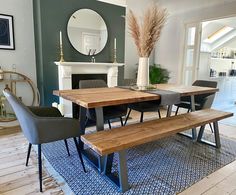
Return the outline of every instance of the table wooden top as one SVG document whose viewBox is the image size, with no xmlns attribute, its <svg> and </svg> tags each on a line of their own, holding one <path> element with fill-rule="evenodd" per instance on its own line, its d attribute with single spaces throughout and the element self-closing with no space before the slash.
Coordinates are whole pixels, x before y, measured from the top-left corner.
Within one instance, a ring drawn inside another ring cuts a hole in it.
<svg viewBox="0 0 236 195">
<path fill-rule="evenodd" d="M 171 91 L 180 93 L 181 96 L 185 96 L 196 95 L 210 93 L 214 93 L 220 90 L 217 88 L 204 87 L 196 86 L 187 86 L 183 85 L 169 84 L 157 84 L 155 85 L 157 89 Z"/>
<path fill-rule="evenodd" d="M 124 104 L 131 103 L 146 101 L 155 100 L 159 100 L 161 96 L 154 94 L 146 93 L 138 91 L 128 90 L 130 89 L 114 88 L 89 88 L 91 89 L 86 89 L 66 90 L 54 91 L 53 94 L 59 96 L 63 98 L 86 108 L 91 108 L 108 106 Z"/>
<path fill-rule="evenodd" d="M 116 88 L 95 88 L 85 89 L 63 90 L 57 90 L 53 91 L 53 94 L 59 96 L 63 98 L 86 108 L 91 108 L 108 106 L 124 104 L 154 100 L 159 100 L 160 96 L 156 94 L 152 94 L 139 91 L 130 90 L 128 89 L 120 88 L 114 87 Z M 218 89 L 206 87 L 190 86 L 186 86 L 170 84 L 158 84 L 155 88 L 162 90 L 167 90 L 171 91 L 178 92 L 183 96 L 196 95 L 198 94 L 213 93 L 218 91 Z"/>
</svg>

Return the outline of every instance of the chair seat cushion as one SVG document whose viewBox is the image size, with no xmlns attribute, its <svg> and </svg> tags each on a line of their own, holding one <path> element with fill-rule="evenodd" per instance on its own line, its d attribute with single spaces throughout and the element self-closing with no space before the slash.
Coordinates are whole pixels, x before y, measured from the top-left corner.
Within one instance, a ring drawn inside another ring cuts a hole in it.
<svg viewBox="0 0 236 195">
<path fill-rule="evenodd" d="M 176 104 L 176 106 L 187 109 L 191 109 L 191 103 L 189 102 L 181 102 L 180 104 Z M 202 109 L 202 105 L 198 103 L 195 103 L 195 110 L 201 110 Z"/>
</svg>

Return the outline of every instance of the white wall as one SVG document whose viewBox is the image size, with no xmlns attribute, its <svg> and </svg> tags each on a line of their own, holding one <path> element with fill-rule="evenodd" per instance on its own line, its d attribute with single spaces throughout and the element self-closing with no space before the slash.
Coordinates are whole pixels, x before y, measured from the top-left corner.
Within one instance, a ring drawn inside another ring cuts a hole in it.
<svg viewBox="0 0 236 195">
<path fill-rule="evenodd" d="M 14 28 L 15 46 L 15 50 L 0 50 L 0 65 L 3 70 L 12 70 L 12 64 L 16 64 L 16 71 L 26 75 L 36 83 L 36 73 L 35 50 L 34 38 L 33 19 L 33 13 L 32 0 L 0 0 L 0 13 L 4 14 L 13 15 L 14 19 Z"/>
<path fill-rule="evenodd" d="M 204 7 L 200 8 L 198 6 L 197 1 L 193 0 L 188 0 L 188 7 L 182 9 L 183 12 L 179 13 L 179 12 L 171 14 L 170 15 L 168 22 L 163 31 L 160 41 L 157 46 L 155 53 L 155 62 L 161 64 L 165 67 L 171 71 L 171 78 L 170 82 L 180 82 L 181 78 L 180 79 L 181 67 L 181 60 L 183 52 L 184 27 L 185 24 L 190 23 L 204 21 L 212 19 L 222 18 L 222 17 L 235 15 L 236 5 L 236 1 L 232 2 L 221 0 L 223 1 L 216 1 L 217 5 L 212 6 L 213 1 L 209 1 L 209 6 L 205 0 Z M 176 1 L 166 1 L 166 7 L 170 6 L 173 11 L 173 4 L 176 4 Z M 181 5 L 181 2 L 186 0 L 181 0 L 178 2 L 178 6 Z M 197 7 L 191 7 L 191 2 Z M 161 5 L 165 6 L 165 1 L 163 1 Z M 192 11 L 186 11 L 187 9 Z"/>
<path fill-rule="evenodd" d="M 112 4 L 124 7 L 126 6 L 126 1 L 128 0 L 96 0 L 99 1 Z"/>
<path fill-rule="evenodd" d="M 127 20 L 126 22 L 126 26 L 125 45 L 125 73 L 124 71 L 125 78 L 135 78 L 137 67 L 136 63 L 137 64 L 139 59 L 135 44 L 130 34 L 129 35 Z M 138 3 L 137 0 L 127 0 L 127 3 L 126 16 L 129 11 L 130 8 L 137 16 L 141 17 L 143 13 L 149 4 L 150 2 L 151 4 L 152 0 L 138 0 Z M 151 66 L 154 62 L 154 52 L 150 57 L 150 64 Z"/>
</svg>

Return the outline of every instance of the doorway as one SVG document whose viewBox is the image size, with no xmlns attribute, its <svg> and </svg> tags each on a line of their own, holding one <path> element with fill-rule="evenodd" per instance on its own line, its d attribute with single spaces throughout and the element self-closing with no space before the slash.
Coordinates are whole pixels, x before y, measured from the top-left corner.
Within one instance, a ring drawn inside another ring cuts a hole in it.
<svg viewBox="0 0 236 195">
<path fill-rule="evenodd" d="M 230 17 L 221 19 L 202 22 L 200 46 L 199 55 L 199 60 L 196 76 L 197 79 L 217 81 L 218 85 L 219 91 L 216 95 L 215 99 L 212 106 L 214 108 L 220 110 L 232 112 L 234 113 L 234 117 L 229 118 L 222 121 L 223 124 L 236 126 L 236 61 L 236 17 Z"/>
</svg>

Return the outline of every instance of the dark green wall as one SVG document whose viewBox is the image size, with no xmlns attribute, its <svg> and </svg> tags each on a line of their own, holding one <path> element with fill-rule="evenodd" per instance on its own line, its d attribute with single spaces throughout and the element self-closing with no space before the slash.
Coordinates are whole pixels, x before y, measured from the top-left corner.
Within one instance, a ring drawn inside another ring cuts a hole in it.
<svg viewBox="0 0 236 195">
<path fill-rule="evenodd" d="M 117 56 L 118 62 L 124 62 L 125 26 L 125 20 L 123 16 L 125 15 L 125 8 L 93 0 L 33 0 L 34 4 L 34 21 L 35 31 L 36 53 L 37 77 L 37 82 L 41 97 L 41 105 L 51 105 L 51 103 L 58 100 L 58 98 L 52 95 L 52 91 L 58 88 L 58 72 L 57 67 L 54 63 L 54 61 L 59 61 L 59 32 L 61 29 L 63 36 L 64 55 L 65 61 L 90 61 L 91 57 L 83 55 L 76 51 L 71 45 L 67 36 L 67 23 L 71 15 L 77 10 L 83 8 L 88 8 L 94 10 L 102 16 L 108 28 L 108 41 L 106 46 L 101 53 L 95 56 L 97 62 L 112 62 L 112 55 L 113 41 L 116 36 L 117 40 Z M 121 83 L 124 77 L 124 67 L 119 68 L 119 83 Z"/>
</svg>

